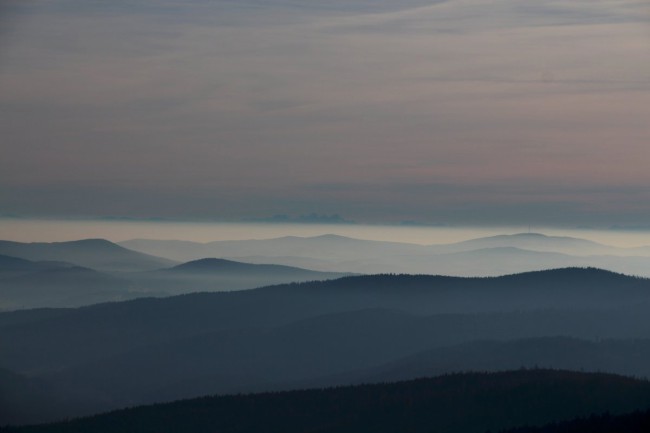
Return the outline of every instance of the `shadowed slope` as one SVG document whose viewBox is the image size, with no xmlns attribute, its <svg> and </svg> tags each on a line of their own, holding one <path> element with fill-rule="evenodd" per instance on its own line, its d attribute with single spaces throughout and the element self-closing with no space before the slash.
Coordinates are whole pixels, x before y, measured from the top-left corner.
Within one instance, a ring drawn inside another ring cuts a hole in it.
<svg viewBox="0 0 650 433">
<path fill-rule="evenodd" d="M 555 420 L 562 420 L 603 412 L 620 413 L 650 407 L 650 383 L 613 375 L 576 373 L 563 371 L 533 370 L 487 374 L 461 374 L 399 383 L 223 397 L 209 397 L 154 406 L 140 407 L 48 426 L 7 429 L 6 432 L 69 432 L 97 433 L 123 431 L 146 433 L 218 431 L 222 433 L 271 432 L 285 433 L 315 431 L 326 433 L 401 432 L 477 433 L 522 425 L 538 425 Z"/>
<path fill-rule="evenodd" d="M 636 411 L 631 413 L 620 415 L 612 415 L 608 413 L 583 417 L 569 421 L 551 423 L 541 427 L 522 427 L 500 432 L 503 433 L 645 433 L 650 432 L 650 410 L 644 411 Z"/>
<path fill-rule="evenodd" d="M 239 292 L 193 294 L 163 299 L 146 299 L 87 307 L 54 314 L 51 310 L 10 314 L 5 321 L 0 313 L 0 365 L 21 374 L 29 374 L 86 392 L 100 410 L 207 393 L 286 389 L 294 384 L 357 370 L 355 380 L 378 365 L 394 362 L 424 350 L 479 340 L 500 340 L 563 336 L 594 340 L 600 338 L 620 339 L 647 338 L 650 332 L 647 308 L 650 303 L 650 281 L 593 269 L 561 269 L 492 278 L 467 278 L 396 275 L 357 276 L 328 281 L 280 285 Z M 575 344 L 575 363 L 566 366 L 580 366 L 580 344 Z M 498 365 L 513 367 L 508 358 Z M 513 356 L 523 352 L 513 349 Z"/>
</svg>

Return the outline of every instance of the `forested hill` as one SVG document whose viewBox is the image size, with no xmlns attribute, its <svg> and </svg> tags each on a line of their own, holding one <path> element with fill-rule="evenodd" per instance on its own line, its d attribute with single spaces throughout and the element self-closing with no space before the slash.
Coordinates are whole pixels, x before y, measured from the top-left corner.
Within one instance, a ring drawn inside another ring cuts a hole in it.
<svg viewBox="0 0 650 433">
<path fill-rule="evenodd" d="M 562 269 L 496 278 L 461 278 L 397 275 L 349 277 L 331 281 L 283 285 L 236 292 L 194 294 L 160 299 L 143 299 L 62 310 L 39 310 L 0 314 L 0 367 L 29 380 L 13 381 L 15 388 L 0 389 L 15 409 L 0 411 L 0 423 L 32 423 L 53 421 L 127 407 L 216 394 L 286 390 L 407 379 L 465 370 L 492 371 L 534 366 L 640 375 L 648 375 L 650 320 L 646 311 L 650 302 L 650 281 L 593 269 Z M 45 390 L 30 385 L 31 378 L 50 385 Z M 501 342 L 497 357 L 489 349 Z M 550 341 L 545 338 L 560 336 L 568 339 Z"/>
<path fill-rule="evenodd" d="M 646 433 L 650 432 L 650 410 L 644 411 L 635 411 L 629 414 L 617 415 L 612 415 L 608 413 L 586 417 L 582 417 L 574 420 L 562 422 L 554 422 L 541 427 L 525 427 L 510 429 L 500 433 Z"/>
<path fill-rule="evenodd" d="M 309 431 L 327 433 L 399 432 L 480 433 L 525 425 L 533 426 L 606 412 L 617 414 L 650 407 L 650 382 L 606 374 L 545 370 L 520 370 L 511 372 L 458 374 L 396 383 L 219 397 L 207 397 L 122 410 L 106 414 L 48 425 L 1 429 L 2 433 L 97 433 L 120 432 L 157 433 L 196 432 L 245 433 L 249 432 L 288 433 Z"/>
</svg>

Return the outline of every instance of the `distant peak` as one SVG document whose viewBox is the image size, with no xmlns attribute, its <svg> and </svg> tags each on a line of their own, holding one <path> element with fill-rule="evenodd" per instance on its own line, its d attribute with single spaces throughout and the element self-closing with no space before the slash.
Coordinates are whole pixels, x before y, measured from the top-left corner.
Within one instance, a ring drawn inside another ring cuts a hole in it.
<svg viewBox="0 0 650 433">
<path fill-rule="evenodd" d="M 113 243 L 105 239 L 101 238 L 87 238 L 89 239 L 84 239 L 73 241 L 68 242 L 71 243 L 75 243 L 94 244 L 102 244 L 104 245 L 109 244 L 113 244 Z"/>
<path fill-rule="evenodd" d="M 231 266 L 236 265 L 241 263 L 225 259 L 215 258 L 204 258 L 200 259 L 191 261 L 175 266 L 169 269 L 184 270 L 216 269 L 220 267 Z"/>
<path fill-rule="evenodd" d="M 118 246 L 112 242 L 105 239 L 99 238 L 90 238 L 88 239 L 83 239 L 70 241 L 54 242 L 50 244 L 67 245 L 92 246 L 94 247 L 103 246 L 101 247 L 110 246 Z"/>
<path fill-rule="evenodd" d="M 322 234 L 324 235 L 308 236 L 285 236 L 276 239 L 289 240 L 299 240 L 297 241 L 306 240 L 353 240 L 353 238 L 335 234 Z"/>
<path fill-rule="evenodd" d="M 334 234 L 322 234 L 324 235 L 314 236 L 313 239 L 321 239 L 340 240 L 348 240 L 352 238 L 350 238 L 345 236 Z"/>
<path fill-rule="evenodd" d="M 559 276 L 563 277 L 570 276 L 575 276 L 588 277 L 588 276 L 601 278 L 605 277 L 624 278 L 632 278 L 637 279 L 638 277 L 623 274 L 600 268 L 592 267 L 566 267 L 562 268 L 559 268 L 536 271 L 532 271 L 515 274 L 511 274 L 510 276 L 529 276 L 538 275 Z"/>
</svg>

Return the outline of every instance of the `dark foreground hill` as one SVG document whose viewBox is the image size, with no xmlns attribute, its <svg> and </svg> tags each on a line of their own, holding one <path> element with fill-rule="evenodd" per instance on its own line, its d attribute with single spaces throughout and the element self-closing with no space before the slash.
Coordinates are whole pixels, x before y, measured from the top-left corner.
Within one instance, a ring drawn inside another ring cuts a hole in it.
<svg viewBox="0 0 650 433">
<path fill-rule="evenodd" d="M 606 412 L 618 414 L 650 407 L 650 382 L 612 375 L 548 370 L 521 370 L 512 372 L 459 374 L 404 382 L 325 389 L 202 398 L 123 410 L 83 419 L 48 425 L 5 429 L 2 433 L 82 433 L 134 432 L 145 433 L 185 432 L 255 433 L 260 432 L 276 433 L 309 432 L 335 433 L 394 432 L 481 433 L 525 425 L 538 425 Z"/>
<path fill-rule="evenodd" d="M 510 429 L 501 433 L 645 433 L 650 432 L 650 410 L 644 411 L 636 411 L 628 414 L 618 415 L 612 415 L 608 413 L 586 417 L 582 417 L 574 420 L 562 422 L 554 422 L 541 427 L 525 427 Z"/>
</svg>

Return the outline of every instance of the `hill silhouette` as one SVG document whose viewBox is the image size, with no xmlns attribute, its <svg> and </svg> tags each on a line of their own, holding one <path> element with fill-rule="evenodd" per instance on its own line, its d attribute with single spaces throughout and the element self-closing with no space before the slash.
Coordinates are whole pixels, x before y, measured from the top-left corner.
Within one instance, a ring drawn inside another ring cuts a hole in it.
<svg viewBox="0 0 650 433">
<path fill-rule="evenodd" d="M 11 256 L 3 255 L 0 254 L 0 279 L 13 277 L 46 270 L 57 269 L 75 266 L 71 264 L 57 261 L 33 261 Z"/>
<path fill-rule="evenodd" d="M 128 275 L 133 287 L 142 290 L 149 291 L 153 294 L 166 296 L 205 291 L 211 292 L 250 289 L 276 284 L 334 279 L 349 275 L 345 273 L 321 272 L 288 266 L 259 264 L 251 264 L 216 258 L 204 258 L 172 267 L 149 272 L 135 273 Z"/>
<path fill-rule="evenodd" d="M 205 291 L 224 291 L 250 289 L 267 285 L 338 278 L 351 274 L 319 272 L 298 268 L 275 265 L 258 265 L 211 258 L 203 259 L 168 268 L 137 272 L 122 272 L 100 271 L 63 262 L 43 261 L 36 262 L 9 256 L 0 256 L 0 310 L 9 310 L 50 307 L 76 307 L 98 303 L 118 301 L 143 297 L 158 297 Z M 96 263 L 99 259 L 105 265 L 105 260 L 113 260 L 116 256 L 111 252 L 107 257 L 105 249 L 113 250 L 112 243 L 100 242 L 81 242 L 94 251 L 84 261 Z M 129 259 L 131 253 L 124 254 L 122 247 L 117 247 L 119 260 Z M 142 262 L 135 261 L 134 266 L 140 267 Z M 78 260 L 74 256 L 67 254 L 67 258 Z"/>
<path fill-rule="evenodd" d="M 43 269 L 37 263 L 27 260 L 15 257 L 4 255 L 0 255 L 0 272 L 4 273 L 8 271 L 13 272 L 29 272 Z"/>
<path fill-rule="evenodd" d="M 642 341 L 637 344 L 597 342 L 602 339 L 636 339 L 650 336 L 650 320 L 646 312 L 650 302 L 650 281 L 594 269 L 561 269 L 492 278 L 466 278 L 433 276 L 385 275 L 345 277 L 337 280 L 286 284 L 235 292 L 201 293 L 165 298 L 146 298 L 73 309 L 28 311 L 0 314 L 0 365 L 12 372 L 47 382 L 60 393 L 55 400 L 72 401 L 78 396 L 84 403 L 69 415 L 87 414 L 131 405 L 173 400 L 212 393 L 246 392 L 409 378 L 414 376 L 391 376 L 391 366 L 424 374 L 438 374 L 460 368 L 494 369 L 542 365 L 591 370 L 602 368 L 629 374 L 647 374 L 650 356 Z M 575 339 L 544 340 L 558 335 Z M 485 363 L 467 361 L 479 356 Z"/>
<path fill-rule="evenodd" d="M 573 420 L 561 422 L 554 422 L 541 427 L 523 427 L 505 430 L 500 433 L 647 433 L 650 429 L 650 410 L 644 411 L 635 411 L 631 413 L 619 415 L 613 415 L 608 413 L 597 415 L 595 414 L 588 417 L 581 417 Z"/>
<path fill-rule="evenodd" d="M 578 238 L 562 236 L 550 236 L 539 233 L 516 233 L 518 234 L 501 235 L 479 238 L 447 245 L 441 247 L 449 251 L 466 251 L 478 249 L 488 248 L 511 247 L 544 252 L 556 252 L 568 254 L 588 255 L 595 254 L 605 254 L 610 253 L 616 249 L 613 247 L 588 240 Z M 434 245 L 431 247 L 438 247 Z"/>
<path fill-rule="evenodd" d="M 344 313 L 370 309 L 395 309 L 420 315 L 437 314 L 459 323 L 452 330 L 461 325 L 477 338 L 491 338 L 477 332 L 481 329 L 462 317 L 477 313 L 508 313 L 510 318 L 504 321 L 522 325 L 537 320 L 537 328 L 556 333 L 543 335 L 571 335 L 583 338 L 609 337 L 620 338 L 643 336 L 647 320 L 643 312 L 650 299 L 650 281 L 591 269 L 566 269 L 493 278 L 466 278 L 423 276 L 357 276 L 328 281 L 287 284 L 239 292 L 203 293 L 158 299 L 145 299 L 66 310 L 54 317 L 49 311 L 17 312 L 10 315 L 12 323 L 21 322 L 20 326 L 0 327 L 0 364 L 18 372 L 49 365 L 58 368 L 68 365 L 66 359 L 82 362 L 86 357 L 117 350 L 205 333 L 231 329 L 275 327 L 321 315 Z M 478 316 L 494 323 L 496 317 Z M 573 333 L 562 334 L 563 326 Z M 526 335 L 512 334 L 513 338 L 522 338 Z M 552 307 L 563 310 L 544 312 Z M 555 321 L 539 319 L 553 316 Z M 0 313 L 0 325 L 6 315 Z"/>
<path fill-rule="evenodd" d="M 102 302 L 127 300 L 138 296 L 134 293 L 129 291 L 129 282 L 123 279 L 109 275 L 87 268 L 76 266 L 58 267 L 50 268 L 41 265 L 36 267 L 33 272 L 12 277 L 0 279 L 0 308 L 14 310 L 24 308 L 53 307 L 74 307 Z M 46 270 L 35 270 L 43 266 Z"/>
<path fill-rule="evenodd" d="M 463 276 L 491 276 L 569 266 L 580 267 L 597 267 L 630 274 L 650 276 L 650 248 L 619 248 L 577 238 L 544 235 L 537 233 L 520 233 L 481 238 L 450 244 L 425 245 L 356 239 L 335 235 L 304 237 L 291 236 L 273 239 L 225 241 L 202 243 L 194 242 L 138 239 L 122 242 L 121 245 L 143 252 L 182 261 L 211 257 L 220 257 L 232 260 L 254 263 L 268 263 L 302 267 L 323 271 L 332 271 L 371 274 L 380 273 L 441 274 Z"/>
<path fill-rule="evenodd" d="M 389 253 L 394 256 L 425 252 L 425 246 L 403 243 L 353 239 L 348 237 L 330 234 L 311 237 L 287 236 L 273 239 L 261 239 L 222 241 L 203 243 L 180 241 L 137 239 L 121 242 L 120 245 L 138 251 L 169 257 L 179 261 L 186 261 L 209 257 L 221 257 L 245 262 L 245 258 L 253 256 L 265 258 L 267 263 L 274 263 L 268 258 L 279 257 L 306 257 L 328 261 L 334 260 L 338 261 L 355 260 Z"/>
<path fill-rule="evenodd" d="M 33 261 L 45 261 L 49 260 L 69 262 L 81 266 L 99 270 L 112 271 L 133 271 L 153 269 L 174 265 L 173 261 L 130 250 L 103 239 L 86 239 L 76 241 L 44 243 L 25 243 L 6 241 L 0 241 L 0 254 L 16 257 Z"/>
<path fill-rule="evenodd" d="M 650 383 L 614 375 L 546 370 L 521 370 L 501 373 L 467 373 L 395 383 L 313 390 L 202 398 L 123 410 L 83 419 L 49 425 L 3 429 L 4 433 L 16 432 L 69 433 L 79 432 L 92 433 L 123 431 L 154 432 L 198 432 L 211 431 L 244 433 L 265 431 L 286 433 L 311 431 L 345 433 L 420 432 L 481 433 L 524 425 L 537 425 L 605 412 L 617 414 L 650 407 Z"/>
<path fill-rule="evenodd" d="M 168 269 L 169 272 L 198 273 L 206 273 L 210 274 L 219 273 L 237 273 L 243 276 L 246 275 L 263 274 L 268 275 L 283 275 L 296 276 L 294 275 L 308 276 L 315 280 L 319 277 L 339 277 L 347 275 L 340 273 L 333 273 L 313 271 L 305 269 L 287 266 L 268 264 L 252 264 L 217 258 L 205 258 L 178 265 Z"/>
</svg>

